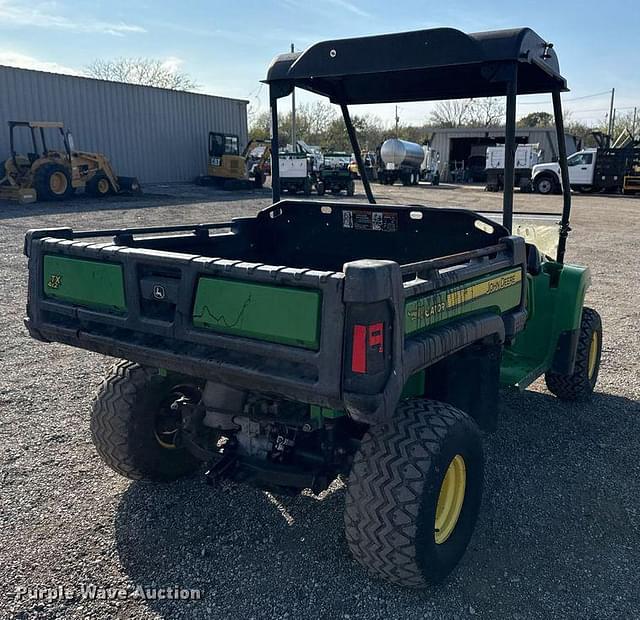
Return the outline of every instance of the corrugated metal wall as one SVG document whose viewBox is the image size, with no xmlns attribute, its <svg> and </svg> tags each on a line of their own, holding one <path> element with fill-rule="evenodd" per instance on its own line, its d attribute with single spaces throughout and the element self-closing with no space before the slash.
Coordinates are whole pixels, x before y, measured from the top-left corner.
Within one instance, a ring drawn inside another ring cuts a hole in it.
<svg viewBox="0 0 640 620">
<path fill-rule="evenodd" d="M 7 120 L 34 120 L 63 121 L 72 132 L 76 149 L 104 153 L 111 161 L 117 174 L 138 177 L 141 182 L 160 182 L 187 181 L 206 171 L 207 137 L 210 130 L 238 134 L 242 146 L 247 142 L 247 102 L 235 99 L 132 85 L 0 66 L 0 161 L 9 153 Z M 20 148 L 31 150 L 23 143 Z"/>
</svg>

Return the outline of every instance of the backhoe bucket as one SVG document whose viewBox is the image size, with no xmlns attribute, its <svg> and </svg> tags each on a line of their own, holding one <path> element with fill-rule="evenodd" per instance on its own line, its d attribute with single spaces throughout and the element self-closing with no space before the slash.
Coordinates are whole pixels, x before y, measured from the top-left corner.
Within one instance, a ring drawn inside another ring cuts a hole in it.
<svg viewBox="0 0 640 620">
<path fill-rule="evenodd" d="M 141 187 L 137 177 L 132 177 L 118 176 L 117 180 L 119 187 L 119 193 L 138 194 L 142 193 Z"/>
</svg>

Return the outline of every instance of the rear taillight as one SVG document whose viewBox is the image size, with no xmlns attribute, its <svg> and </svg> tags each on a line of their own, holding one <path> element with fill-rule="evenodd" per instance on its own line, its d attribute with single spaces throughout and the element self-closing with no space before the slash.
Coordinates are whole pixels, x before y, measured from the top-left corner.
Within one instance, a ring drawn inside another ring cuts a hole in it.
<svg viewBox="0 0 640 620">
<path fill-rule="evenodd" d="M 371 394 L 378 393 L 385 385 L 391 368 L 392 350 L 392 314 L 390 305 L 385 301 L 368 304 L 352 303 L 348 305 L 346 315 L 343 378 L 343 387 L 344 391 Z"/>
<path fill-rule="evenodd" d="M 354 325 L 353 330 L 351 365 L 352 373 L 365 374 L 369 372 L 376 373 L 384 369 L 384 322 L 377 322 L 369 325 L 362 325 L 358 324 Z"/>
</svg>

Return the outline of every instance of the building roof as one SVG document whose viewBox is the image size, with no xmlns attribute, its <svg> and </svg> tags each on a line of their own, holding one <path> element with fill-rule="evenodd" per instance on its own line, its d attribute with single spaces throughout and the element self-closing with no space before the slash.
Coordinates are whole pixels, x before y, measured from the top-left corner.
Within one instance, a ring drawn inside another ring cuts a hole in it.
<svg viewBox="0 0 640 620">
<path fill-rule="evenodd" d="M 507 130 L 504 126 L 484 127 L 458 127 L 452 128 L 433 126 L 425 127 L 425 132 L 433 132 L 450 134 L 473 135 L 482 135 L 489 134 L 490 136 L 497 135 L 503 136 Z M 547 132 L 555 135 L 555 129 L 552 125 L 551 127 L 516 127 L 516 135 L 520 135 L 534 133 Z M 567 131 L 565 135 L 571 135 Z"/>
</svg>

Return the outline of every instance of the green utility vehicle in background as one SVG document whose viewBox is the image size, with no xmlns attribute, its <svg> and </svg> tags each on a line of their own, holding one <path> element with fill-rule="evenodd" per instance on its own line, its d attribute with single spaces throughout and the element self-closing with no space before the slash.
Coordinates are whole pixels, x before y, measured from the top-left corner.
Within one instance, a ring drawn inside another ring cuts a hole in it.
<svg viewBox="0 0 640 620">
<path fill-rule="evenodd" d="M 345 191 L 348 196 L 353 196 L 355 192 L 355 184 L 352 173 L 349 169 L 349 156 L 345 153 L 325 153 L 322 165 L 319 172 L 319 185 L 318 192 L 321 196 L 327 191 L 335 195 Z"/>
<path fill-rule="evenodd" d="M 278 153 L 278 100 L 297 86 L 326 96 L 340 105 L 360 171 L 365 169 L 347 105 L 506 95 L 507 113 L 504 207 L 501 218 L 464 209 L 375 205 L 366 174 L 362 181 L 371 204 L 280 199 L 278 157 L 272 159 L 274 204 L 256 215 L 221 223 L 78 232 L 68 228 L 28 231 L 25 248 L 29 261 L 29 293 L 26 324 L 32 336 L 46 342 L 59 342 L 120 358 L 106 378 L 93 405 L 90 431 L 99 454 L 115 471 L 134 479 L 170 481 L 205 465 L 211 483 L 226 477 L 279 492 L 322 491 L 340 474 L 346 479 L 345 535 L 353 555 L 369 572 L 406 586 L 419 587 L 445 578 L 463 555 L 478 516 L 483 486 L 483 454 L 480 430 L 496 427 L 499 385 L 525 387 L 542 375 L 556 396 L 571 401 L 590 397 L 597 380 L 602 341 L 599 314 L 583 305 L 590 274 L 586 268 L 563 264 L 571 209 L 560 95 L 566 88 L 553 47 L 528 28 L 468 35 L 453 29 L 438 29 L 317 43 L 304 52 L 275 58 L 268 71 L 273 130 L 272 153 Z M 564 206 L 560 223 L 550 225 L 540 216 L 513 217 L 516 95 L 552 92 L 564 191 Z"/>
</svg>

